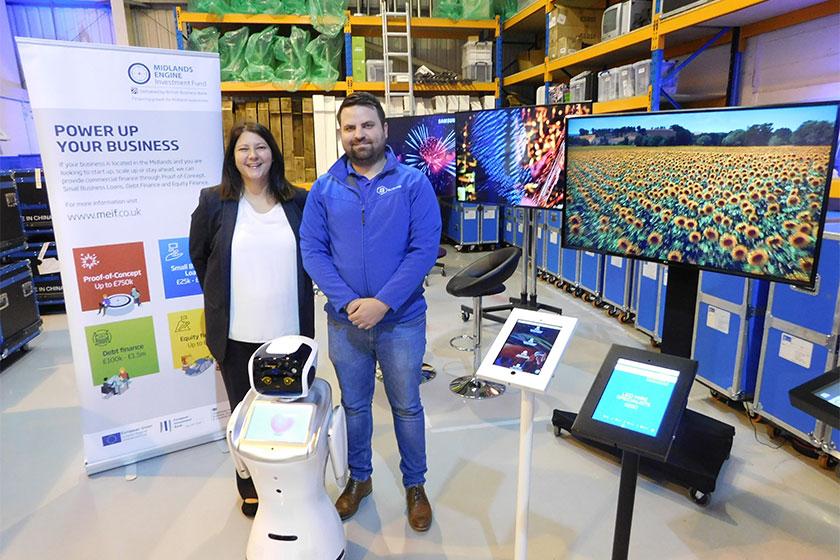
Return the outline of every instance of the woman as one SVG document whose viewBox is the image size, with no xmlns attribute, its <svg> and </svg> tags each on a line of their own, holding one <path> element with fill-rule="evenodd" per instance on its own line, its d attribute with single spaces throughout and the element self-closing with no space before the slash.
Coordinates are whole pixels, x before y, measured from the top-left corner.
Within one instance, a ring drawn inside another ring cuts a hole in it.
<svg viewBox="0 0 840 560">
<path fill-rule="evenodd" d="M 299 248 L 299 228 L 307 192 L 291 186 L 285 178 L 282 155 L 271 133 L 260 124 L 246 123 L 235 126 L 231 131 L 224 159 L 221 185 L 201 190 L 198 205 L 192 215 L 190 234 L 190 256 L 204 294 L 206 333 L 206 344 L 219 365 L 232 411 L 249 390 L 248 362 L 254 351 L 263 343 L 279 336 L 298 334 L 314 338 L 314 300 L 311 280 L 303 269 Z M 258 501 L 252 479 L 242 479 L 237 475 L 237 487 L 243 500 L 242 512 L 251 518 L 256 513 Z"/>
</svg>

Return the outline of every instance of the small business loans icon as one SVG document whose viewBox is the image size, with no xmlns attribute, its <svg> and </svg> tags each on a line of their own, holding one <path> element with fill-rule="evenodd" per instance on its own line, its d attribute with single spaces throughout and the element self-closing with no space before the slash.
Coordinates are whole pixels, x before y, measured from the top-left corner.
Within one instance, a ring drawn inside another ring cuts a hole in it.
<svg viewBox="0 0 840 560">
<path fill-rule="evenodd" d="M 143 85 L 149 81 L 151 75 L 148 67 L 141 63 L 132 63 L 128 69 L 128 76 L 133 82 L 139 85 Z"/>
</svg>

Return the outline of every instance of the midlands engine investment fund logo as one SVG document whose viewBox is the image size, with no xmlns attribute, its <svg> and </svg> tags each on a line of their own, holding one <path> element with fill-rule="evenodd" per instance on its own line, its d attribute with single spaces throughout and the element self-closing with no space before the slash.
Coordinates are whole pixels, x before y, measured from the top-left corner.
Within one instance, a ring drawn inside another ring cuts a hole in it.
<svg viewBox="0 0 840 560">
<path fill-rule="evenodd" d="M 151 73 L 148 67 L 141 63 L 133 63 L 128 68 L 128 76 L 132 82 L 139 85 L 143 85 L 149 82 L 151 77 Z"/>
</svg>

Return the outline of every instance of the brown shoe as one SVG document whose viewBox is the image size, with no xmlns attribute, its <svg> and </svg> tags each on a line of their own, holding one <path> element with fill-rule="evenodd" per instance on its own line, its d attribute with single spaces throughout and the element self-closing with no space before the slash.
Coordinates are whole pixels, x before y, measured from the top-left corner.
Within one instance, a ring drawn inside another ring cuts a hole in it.
<svg viewBox="0 0 840 560">
<path fill-rule="evenodd" d="M 432 520 L 432 509 L 422 484 L 408 487 L 406 491 L 408 518 L 409 524 L 414 531 L 425 532 L 430 528 Z"/>
<path fill-rule="evenodd" d="M 372 492 L 372 479 L 369 477 L 367 481 L 361 482 L 351 478 L 350 479 L 344 490 L 337 500 L 335 506 L 341 520 L 346 520 L 353 516 L 357 511 L 362 500 Z"/>
</svg>

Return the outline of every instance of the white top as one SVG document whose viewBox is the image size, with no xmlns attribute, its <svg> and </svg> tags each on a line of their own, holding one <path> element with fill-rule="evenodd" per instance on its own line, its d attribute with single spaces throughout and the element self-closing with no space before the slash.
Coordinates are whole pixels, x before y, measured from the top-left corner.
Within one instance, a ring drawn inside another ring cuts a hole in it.
<svg viewBox="0 0 840 560">
<path fill-rule="evenodd" d="M 231 256 L 231 290 L 229 338 L 237 341 L 262 343 L 281 336 L 299 334 L 297 262 L 297 249 L 295 237 L 281 204 L 277 204 L 270 210 L 263 214 L 256 212 L 243 196 L 239 202 L 237 217 L 232 239 Z"/>
</svg>

